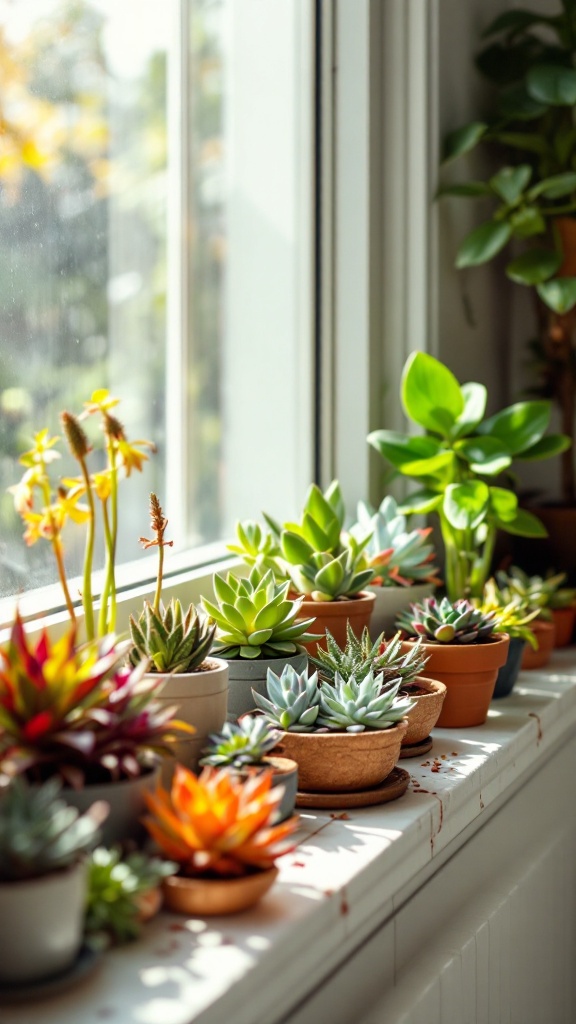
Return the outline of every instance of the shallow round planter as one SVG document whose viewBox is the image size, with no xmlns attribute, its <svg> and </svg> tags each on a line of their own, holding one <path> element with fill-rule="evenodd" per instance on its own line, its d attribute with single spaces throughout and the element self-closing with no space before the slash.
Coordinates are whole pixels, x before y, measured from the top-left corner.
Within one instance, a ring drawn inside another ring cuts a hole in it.
<svg viewBox="0 0 576 1024">
<path fill-rule="evenodd" d="M 109 806 L 109 813 L 101 828 L 101 843 L 106 846 L 131 839 L 140 844 L 146 837 L 147 833 L 140 820 L 146 812 L 144 793 L 154 788 L 160 776 L 160 766 L 144 769 L 140 776 L 133 778 L 116 781 L 88 784 L 79 790 L 68 788 L 62 789 L 62 797 L 69 804 L 75 806 L 83 814 L 96 800 L 105 800 Z"/>
<path fill-rule="evenodd" d="M 402 746 L 414 746 L 427 738 L 438 721 L 446 695 L 447 689 L 443 682 L 418 675 L 414 680 L 414 685 L 419 688 L 428 691 L 424 694 L 412 695 L 409 687 L 402 689 L 415 703 L 411 710 L 407 713 L 408 728 L 402 740 Z"/>
<path fill-rule="evenodd" d="M 274 882 L 278 874 L 278 868 L 272 868 L 235 878 L 189 878 L 178 875 L 171 876 L 163 881 L 164 900 L 166 909 L 179 913 L 198 916 L 220 915 L 239 912 L 252 906 L 267 892 Z"/>
<path fill-rule="evenodd" d="M 480 725 L 486 720 L 499 668 L 506 662 L 509 644 L 508 634 L 501 634 L 495 640 L 478 644 L 442 644 L 422 643 L 422 653 L 427 658 L 426 671 L 429 676 L 446 684 L 447 692 L 437 723 L 437 727 L 456 728 Z M 403 648 L 407 648 L 411 641 L 404 641 Z"/>
<path fill-rule="evenodd" d="M 548 622 L 544 620 L 536 619 L 531 621 L 529 625 L 536 637 L 538 644 L 537 650 L 534 650 L 527 644 L 524 650 L 521 665 L 521 670 L 530 670 L 544 667 L 550 660 L 555 644 L 555 626 L 554 622 Z"/>
<path fill-rule="evenodd" d="M 72 867 L 38 878 L 0 883 L 0 983 L 20 983 L 37 981 L 66 970 L 74 963 L 82 944 L 87 882 L 87 860 L 83 858 Z"/>
<path fill-rule="evenodd" d="M 493 699 L 499 699 L 508 696 L 512 691 L 516 682 L 520 669 L 525 647 L 527 644 L 525 640 L 519 637 L 512 637 L 510 641 L 509 649 L 507 659 L 504 665 L 499 669 L 493 695 Z"/>
<path fill-rule="evenodd" d="M 176 761 L 197 772 L 198 763 L 210 733 L 219 732 L 226 721 L 228 698 L 228 661 L 210 656 L 197 671 L 164 676 L 165 681 L 156 699 L 164 705 L 177 705 L 176 718 L 194 727 L 195 733 L 184 737 L 172 744 Z M 158 678 L 156 672 L 153 677 Z"/>
<path fill-rule="evenodd" d="M 244 714 L 253 710 L 255 706 L 252 689 L 264 696 L 267 696 L 266 680 L 269 667 L 276 675 L 280 675 L 285 665 L 289 664 L 300 674 L 307 668 L 308 658 L 306 651 L 302 650 L 294 655 L 271 659 L 237 659 L 228 661 L 229 673 L 228 719 L 234 721 Z"/>
<path fill-rule="evenodd" d="M 376 786 L 387 778 L 399 758 L 401 741 L 408 727 L 407 719 L 388 729 L 363 731 L 359 733 L 337 732 L 313 732 L 307 733 L 283 732 L 281 742 L 277 749 L 298 763 L 299 789 L 308 792 L 350 792 Z"/>
<path fill-rule="evenodd" d="M 375 594 L 368 591 L 362 591 L 357 595 L 351 598 L 324 602 L 320 601 L 304 600 L 300 610 L 300 618 L 315 617 L 316 621 L 310 628 L 312 632 L 321 634 L 323 638 L 318 641 L 312 641 L 304 645 L 307 650 L 312 656 L 316 655 L 318 647 L 326 648 L 326 639 L 325 634 L 328 629 L 340 647 L 344 647 L 346 642 L 348 621 L 356 636 L 360 637 L 364 627 L 369 627 L 372 613 L 375 602 Z"/>
<path fill-rule="evenodd" d="M 555 647 L 563 647 L 571 644 L 576 620 L 576 607 L 572 605 L 564 608 L 552 609 L 552 616 L 555 627 Z"/>
<path fill-rule="evenodd" d="M 383 632 L 387 640 L 397 631 L 396 622 L 398 614 L 409 607 L 411 603 L 418 602 L 433 594 L 435 587 L 430 582 L 403 587 L 398 585 L 384 587 L 378 586 L 368 586 L 367 591 L 375 595 L 375 601 L 370 622 L 370 636 L 374 642 Z"/>
</svg>

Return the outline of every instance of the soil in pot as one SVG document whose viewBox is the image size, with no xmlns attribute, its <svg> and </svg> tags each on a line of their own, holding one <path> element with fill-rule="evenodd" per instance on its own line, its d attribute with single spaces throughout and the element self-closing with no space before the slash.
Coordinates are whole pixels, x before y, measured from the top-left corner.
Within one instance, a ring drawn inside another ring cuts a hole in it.
<svg viewBox="0 0 576 1024">
<path fill-rule="evenodd" d="M 530 622 L 530 628 L 534 633 L 538 642 L 538 650 L 533 650 L 531 646 L 527 644 L 524 650 L 521 663 L 521 670 L 531 670 L 543 667 L 549 663 L 555 644 L 555 626 L 553 622 L 548 622 L 540 619 L 536 619 Z"/>
</svg>

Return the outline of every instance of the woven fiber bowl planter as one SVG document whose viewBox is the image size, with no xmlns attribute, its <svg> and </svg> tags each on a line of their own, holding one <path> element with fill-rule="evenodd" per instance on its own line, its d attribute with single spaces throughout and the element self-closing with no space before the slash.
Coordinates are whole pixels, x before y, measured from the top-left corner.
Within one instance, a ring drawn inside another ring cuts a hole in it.
<svg viewBox="0 0 576 1024">
<path fill-rule="evenodd" d="M 419 602 L 433 594 L 435 587 L 430 582 L 403 587 L 398 585 L 385 587 L 379 586 L 368 586 L 367 591 L 375 595 L 375 602 L 370 622 L 370 635 L 373 642 L 384 632 L 386 640 L 397 632 L 395 624 L 398 614 L 403 610 L 408 609 L 411 603 Z"/>
<path fill-rule="evenodd" d="M 527 644 L 523 654 L 521 665 L 521 670 L 529 670 L 544 667 L 550 660 L 555 644 L 556 627 L 554 622 L 548 622 L 543 620 L 535 619 L 529 623 L 530 628 L 534 633 L 538 642 L 538 649 L 534 650 Z"/>
<path fill-rule="evenodd" d="M 188 878 L 177 875 L 171 876 L 163 881 L 163 888 L 165 908 L 172 911 L 197 916 L 221 915 L 239 912 L 252 906 L 269 890 L 278 875 L 277 867 L 234 878 Z"/>
<path fill-rule="evenodd" d="M 563 647 L 571 644 L 576 618 L 576 607 L 570 606 L 565 608 L 552 609 L 552 615 L 555 628 L 555 647 Z"/>
<path fill-rule="evenodd" d="M 437 724 L 439 728 L 456 728 L 482 725 L 486 719 L 499 668 L 506 662 L 509 644 L 508 634 L 502 634 L 496 639 L 485 643 L 464 645 L 422 643 L 422 654 L 428 658 L 426 669 L 429 676 L 446 684 L 447 692 Z M 406 649 L 410 641 L 405 641 L 402 646 Z"/>
<path fill-rule="evenodd" d="M 372 613 L 375 602 L 375 594 L 367 591 L 362 591 L 352 598 L 327 602 L 308 600 L 303 601 L 300 611 L 300 618 L 315 617 L 316 621 L 310 628 L 311 632 L 322 634 L 323 639 L 310 642 L 304 645 L 307 651 L 315 657 L 318 647 L 322 647 L 326 651 L 325 631 L 328 629 L 340 647 L 344 647 L 346 643 L 348 620 L 356 636 L 360 637 L 364 627 L 369 627 Z"/>
<path fill-rule="evenodd" d="M 310 792 L 349 792 L 366 789 L 384 781 L 393 769 L 400 754 L 401 741 L 408 727 L 406 719 L 390 728 L 382 730 L 366 730 L 360 733 L 332 732 L 300 733 L 284 731 L 280 745 L 275 749 L 298 763 L 298 789 Z"/>
<path fill-rule="evenodd" d="M 437 722 L 440 715 L 447 691 L 445 684 L 439 681 L 425 677 L 417 676 L 414 680 L 414 684 L 420 688 L 429 691 L 425 694 L 412 696 L 408 687 L 406 693 L 415 701 L 415 706 L 407 713 L 408 728 L 402 740 L 402 746 L 415 745 L 426 739 Z"/>
</svg>

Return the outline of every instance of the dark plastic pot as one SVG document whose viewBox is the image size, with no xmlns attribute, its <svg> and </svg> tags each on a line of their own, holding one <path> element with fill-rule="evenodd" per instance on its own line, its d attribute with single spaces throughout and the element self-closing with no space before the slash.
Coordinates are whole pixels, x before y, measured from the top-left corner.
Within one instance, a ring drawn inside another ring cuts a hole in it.
<svg viewBox="0 0 576 1024">
<path fill-rule="evenodd" d="M 493 699 L 505 697 L 511 693 L 517 679 L 520 670 L 524 648 L 527 641 L 517 637 L 510 640 L 508 655 L 506 663 L 499 669 L 496 683 L 493 695 Z"/>
</svg>

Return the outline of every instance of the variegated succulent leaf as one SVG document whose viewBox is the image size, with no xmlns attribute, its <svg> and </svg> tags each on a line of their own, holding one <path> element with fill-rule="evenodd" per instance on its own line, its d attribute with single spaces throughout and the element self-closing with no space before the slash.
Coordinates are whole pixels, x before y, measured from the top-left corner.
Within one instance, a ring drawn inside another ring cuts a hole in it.
<svg viewBox="0 0 576 1024">
<path fill-rule="evenodd" d="M 184 673 L 193 672 L 201 666 L 210 652 L 214 639 L 216 628 L 194 605 L 189 605 L 185 613 L 180 601 L 174 598 L 166 608 L 161 602 L 158 612 L 147 601 L 137 620 L 133 615 L 129 618 L 130 632 L 133 646 L 129 655 L 131 664 L 136 665 L 145 658 L 150 660 L 150 670 L 159 673 Z"/>
</svg>

